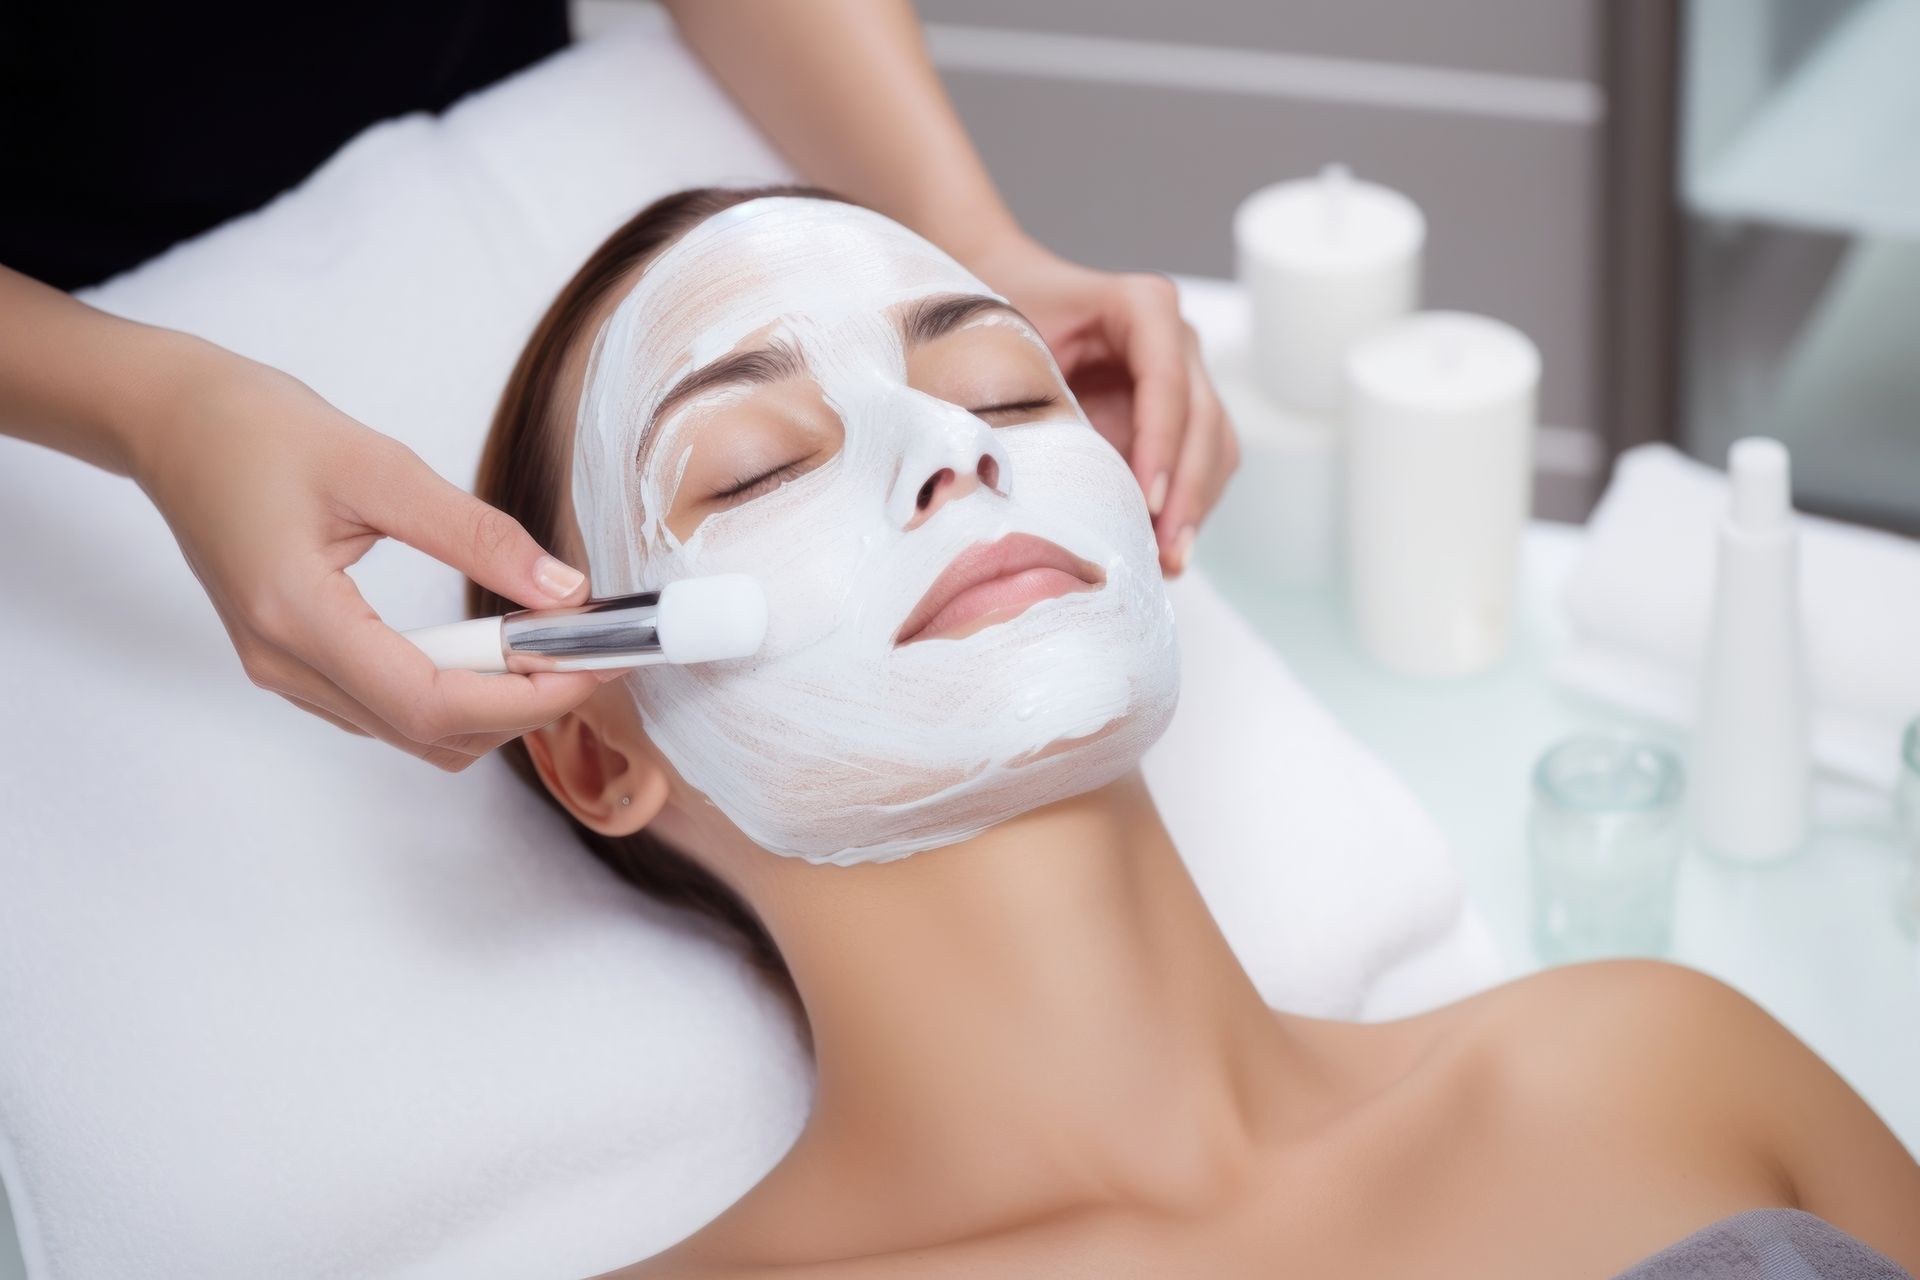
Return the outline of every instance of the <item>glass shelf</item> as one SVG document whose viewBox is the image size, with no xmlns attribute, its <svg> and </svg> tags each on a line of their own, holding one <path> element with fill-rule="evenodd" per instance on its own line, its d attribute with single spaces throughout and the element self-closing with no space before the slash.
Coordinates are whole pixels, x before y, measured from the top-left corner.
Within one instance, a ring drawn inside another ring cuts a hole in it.
<svg viewBox="0 0 1920 1280">
<path fill-rule="evenodd" d="M 1682 359 L 1678 441 L 1691 455 L 1722 467 L 1732 440 L 1757 433 L 1782 439 L 1792 452 L 1796 504 L 1808 509 L 1910 533 L 1920 532 L 1920 361 L 1913 358 L 1912 336 L 1920 330 L 1920 77 L 1912 69 L 1920 43 L 1920 0 L 1688 0 L 1683 29 L 1678 187 L 1686 217 L 1681 241 Z"/>
<path fill-rule="evenodd" d="M 1914 58 L 1920 51 L 1920 0 L 1866 0 L 1843 9 L 1804 52 L 1796 51 L 1780 7 L 1740 0 L 1741 14 L 1713 2 L 1691 5 L 1687 32 L 1689 69 L 1697 72 L 1689 93 L 1690 154 L 1681 188 L 1686 207 L 1696 214 L 1835 233 L 1920 238 L 1920 76 L 1914 75 Z M 1759 99 L 1748 113 L 1728 101 L 1748 94 Z M 1769 86 L 1782 55 L 1792 58 L 1790 70 Z M 1736 21 L 1748 29 L 1730 39 L 1729 24 Z"/>
</svg>

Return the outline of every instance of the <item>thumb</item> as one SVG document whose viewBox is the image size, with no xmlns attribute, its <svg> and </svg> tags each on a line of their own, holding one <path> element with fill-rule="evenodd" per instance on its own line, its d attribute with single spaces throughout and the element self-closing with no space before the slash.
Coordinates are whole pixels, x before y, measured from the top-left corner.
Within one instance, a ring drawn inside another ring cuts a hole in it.
<svg viewBox="0 0 1920 1280">
<path fill-rule="evenodd" d="M 546 552 L 518 521 L 443 478 L 406 445 L 399 445 L 403 455 L 396 466 L 379 468 L 363 487 L 357 507 L 362 520 L 381 532 L 400 540 L 457 569 L 482 586 L 525 607 L 536 608 L 578 603 L 587 598 L 586 575 Z"/>
</svg>

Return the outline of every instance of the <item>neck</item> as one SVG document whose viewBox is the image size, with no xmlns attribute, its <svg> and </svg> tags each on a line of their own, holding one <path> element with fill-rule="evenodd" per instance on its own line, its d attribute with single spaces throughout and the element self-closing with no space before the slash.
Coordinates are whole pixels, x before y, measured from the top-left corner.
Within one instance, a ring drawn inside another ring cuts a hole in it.
<svg viewBox="0 0 1920 1280">
<path fill-rule="evenodd" d="M 1184 1208 L 1218 1201 L 1245 1173 L 1256 1149 L 1299 1115 L 1302 1099 L 1324 1083 L 1314 1062 L 1264 1002 L 1215 925 L 1135 771 L 1106 788 L 1031 812 L 961 844 L 878 865 L 782 868 L 783 884 L 756 898 L 794 974 L 812 1026 L 819 1075 L 813 1114 L 787 1165 L 805 1164 L 814 1183 L 903 1235 L 931 1227 L 906 1221 L 919 1211 L 978 1222 L 1115 1202 Z"/>
</svg>

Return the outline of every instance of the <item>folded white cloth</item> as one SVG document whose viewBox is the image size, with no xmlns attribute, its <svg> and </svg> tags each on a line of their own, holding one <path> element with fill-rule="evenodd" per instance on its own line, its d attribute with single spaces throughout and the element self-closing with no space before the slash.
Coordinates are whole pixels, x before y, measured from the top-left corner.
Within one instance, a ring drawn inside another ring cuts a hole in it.
<svg viewBox="0 0 1920 1280">
<path fill-rule="evenodd" d="M 0 439 L 0 599 L 44 625 L 0 627 L 0 664 L 12 671 L 0 796 L 0 1172 L 12 1196 L 30 1274 L 40 1279 L 579 1276 L 642 1258 L 699 1227 L 776 1162 L 804 1120 L 812 1073 L 775 1000 L 705 924 L 625 890 L 495 758 L 448 776 L 298 712 L 251 686 L 161 519 L 130 484 L 47 451 Z M 779 179 L 782 165 L 671 36 L 637 30 L 580 46 L 433 119 L 415 116 L 369 130 L 296 192 L 93 293 L 107 309 L 190 330 L 284 368 L 462 482 L 473 475 L 489 411 L 520 342 L 551 294 L 607 230 L 649 198 L 688 184 Z M 1497 972 L 1445 844 L 1407 791 L 1321 709 L 1196 572 L 1174 589 L 1185 659 L 1180 711 L 1145 765 L 1158 800 L 1228 938 L 1273 1003 L 1324 1014 L 1401 1012 L 1485 985 Z M 353 571 L 372 603 L 401 627 L 458 617 L 459 576 L 389 541 Z"/>
<path fill-rule="evenodd" d="M 1569 579 L 1563 601 L 1574 637 L 1555 667 L 1553 676 L 1570 688 L 1675 724 L 1690 724 L 1710 620 L 1718 525 L 1727 505 L 1726 475 L 1663 444 L 1647 444 L 1622 453 L 1612 482 L 1590 520 L 1581 558 Z M 1899 769 L 1899 737 L 1907 720 L 1920 712 L 1920 542 L 1826 518 L 1801 514 L 1801 575 L 1810 682 L 1814 699 L 1814 754 L 1821 767 L 1872 785 L 1891 788 Z"/>
</svg>

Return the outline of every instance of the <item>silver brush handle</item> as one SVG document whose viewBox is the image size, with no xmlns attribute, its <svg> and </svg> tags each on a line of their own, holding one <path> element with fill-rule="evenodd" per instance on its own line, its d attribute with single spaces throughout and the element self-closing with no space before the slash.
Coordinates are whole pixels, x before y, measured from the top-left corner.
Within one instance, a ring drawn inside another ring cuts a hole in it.
<svg viewBox="0 0 1920 1280">
<path fill-rule="evenodd" d="M 401 633 L 441 668 L 492 672 L 621 668 L 665 661 L 658 630 L 660 592 L 643 592 L 588 601 L 583 605 L 516 611 L 505 615 L 421 628 Z"/>
<path fill-rule="evenodd" d="M 589 601 L 583 605 L 541 610 L 525 610 L 507 614 L 501 620 L 502 649 L 508 670 L 520 670 L 514 664 L 515 655 L 533 655 L 551 660 L 556 670 L 580 670 L 641 665 L 664 660 L 658 629 L 660 592 L 644 592 Z"/>
<path fill-rule="evenodd" d="M 767 633 L 767 601 L 759 580 L 739 572 L 680 579 L 658 590 L 594 599 L 580 605 L 516 611 L 505 615 L 403 632 L 442 669 L 464 669 L 484 672 L 615 669 L 660 663 L 689 664 L 743 658 L 758 653 Z"/>
</svg>

